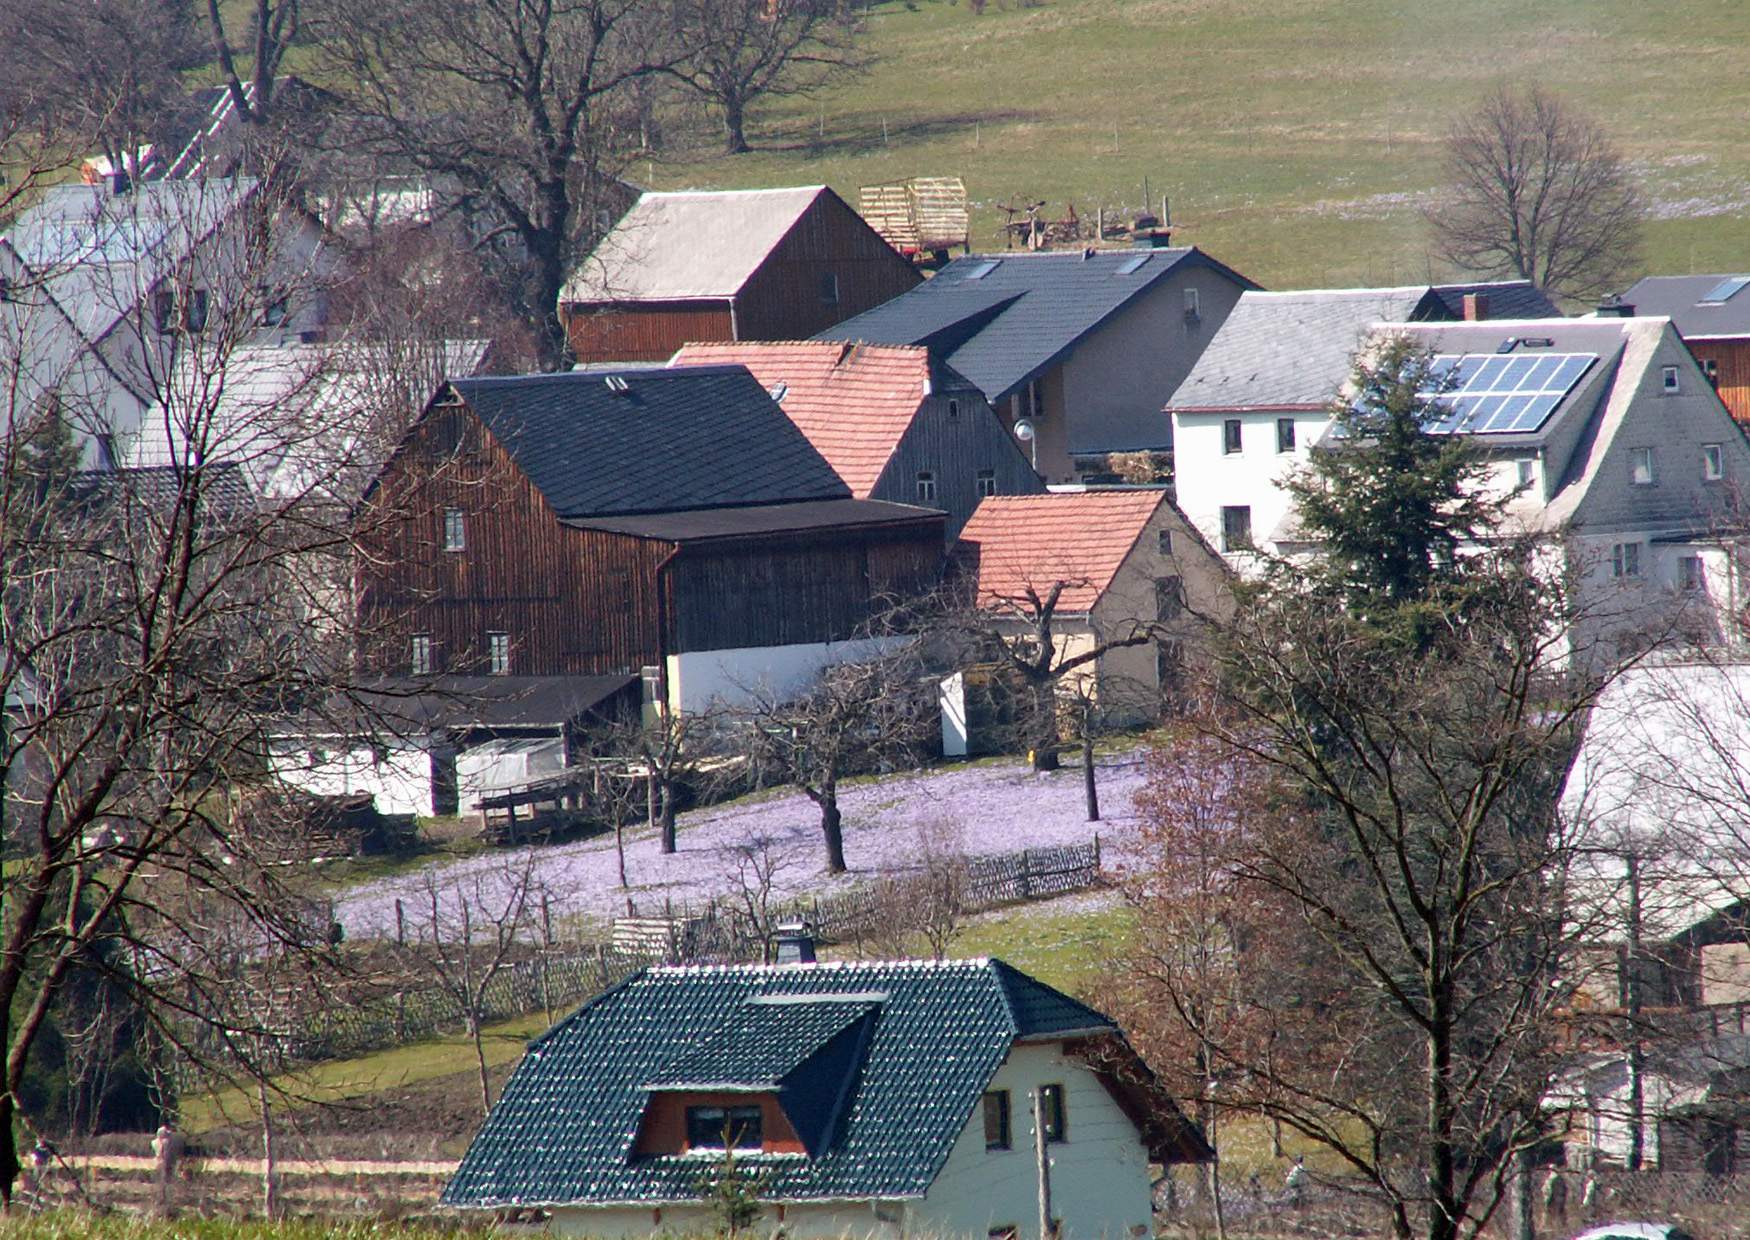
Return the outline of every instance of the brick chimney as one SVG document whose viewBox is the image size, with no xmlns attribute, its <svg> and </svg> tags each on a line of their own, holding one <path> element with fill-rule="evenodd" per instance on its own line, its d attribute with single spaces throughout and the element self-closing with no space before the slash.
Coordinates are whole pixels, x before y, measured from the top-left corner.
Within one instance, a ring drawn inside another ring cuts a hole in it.
<svg viewBox="0 0 1750 1240">
<path fill-rule="evenodd" d="M 1465 293 L 1462 298 L 1462 310 L 1463 320 L 1469 322 L 1483 321 L 1489 318 L 1489 299 L 1487 293 Z"/>
</svg>

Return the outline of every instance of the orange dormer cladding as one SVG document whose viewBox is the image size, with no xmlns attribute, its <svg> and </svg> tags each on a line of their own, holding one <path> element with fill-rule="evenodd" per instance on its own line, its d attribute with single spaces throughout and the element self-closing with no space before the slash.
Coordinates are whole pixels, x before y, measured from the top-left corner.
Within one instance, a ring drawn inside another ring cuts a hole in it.
<svg viewBox="0 0 1750 1240">
<path fill-rule="evenodd" d="M 806 1153 L 805 1148 L 783 1110 L 775 1093 L 754 1094 L 745 1092 L 677 1091 L 662 1090 L 649 1092 L 634 1151 L 635 1157 L 686 1153 L 686 1112 L 689 1107 L 704 1106 L 724 1107 L 760 1105 L 762 1113 L 762 1153 Z"/>
</svg>

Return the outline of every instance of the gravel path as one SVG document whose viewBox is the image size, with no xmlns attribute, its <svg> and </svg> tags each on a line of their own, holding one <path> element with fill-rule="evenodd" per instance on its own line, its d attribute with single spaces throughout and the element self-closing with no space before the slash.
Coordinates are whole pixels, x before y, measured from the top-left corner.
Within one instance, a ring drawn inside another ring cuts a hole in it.
<svg viewBox="0 0 1750 1240">
<path fill-rule="evenodd" d="M 336 916 L 352 939 L 392 934 L 398 897 L 412 919 L 429 903 L 428 884 L 434 881 L 451 919 L 464 894 L 482 907 L 503 906 L 512 883 L 529 856 L 555 917 L 585 917 L 602 921 L 627 911 L 628 897 L 640 913 L 653 913 L 737 890 L 739 851 L 762 839 L 777 865 L 772 887 L 780 898 L 860 881 L 913 866 L 932 840 L 970 856 L 1086 842 L 1098 833 L 1115 861 L 1123 858 L 1135 821 L 1133 796 L 1143 783 L 1142 755 L 1131 753 L 1097 759 L 1103 822 L 1085 822 L 1081 769 L 1035 774 L 1020 761 L 949 767 L 858 783 L 840 792 L 849 873 L 828 881 L 817 808 L 800 793 L 788 792 L 693 811 L 680 816 L 677 854 L 662 856 L 655 833 L 642 826 L 627 834 L 628 892 L 619 889 L 613 837 L 498 852 L 358 885 L 336 901 Z"/>
</svg>

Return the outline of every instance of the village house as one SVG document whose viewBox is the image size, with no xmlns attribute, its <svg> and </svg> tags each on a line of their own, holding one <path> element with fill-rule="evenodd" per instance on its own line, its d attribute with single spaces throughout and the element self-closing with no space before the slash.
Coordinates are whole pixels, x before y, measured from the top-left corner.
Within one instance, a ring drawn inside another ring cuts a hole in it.
<svg viewBox="0 0 1750 1240">
<path fill-rule="evenodd" d="M 1561 540 L 1563 563 L 1576 574 L 1582 617 L 1575 627 L 1575 648 L 1636 643 L 1677 623 L 1690 641 L 1738 643 L 1743 570 L 1735 546 L 1737 488 L 1750 476 L 1750 446 L 1667 318 L 1375 323 L 1371 336 L 1406 335 L 1427 350 L 1454 386 L 1437 396 L 1450 413 L 1431 430 L 1470 436 L 1490 461 L 1490 493 L 1513 497 L 1507 509 L 1509 528 Z M 1256 551 L 1292 556 L 1310 549 L 1298 528 L 1283 479 L 1329 431 L 1328 401 L 1343 389 L 1341 377 L 1317 400 L 1320 389 L 1285 376 L 1306 369 L 1298 352 L 1271 347 L 1259 349 L 1256 368 L 1271 375 L 1277 395 L 1247 437 L 1248 419 L 1202 395 L 1176 396 L 1170 406 L 1179 437 L 1179 503 L 1192 523 L 1243 573 L 1258 566 Z M 1293 393 L 1303 398 L 1291 416 L 1281 397 Z M 1216 359 L 1231 367 L 1233 349 Z"/>
<path fill-rule="evenodd" d="M 820 339 L 923 346 L 973 383 L 1024 441 L 1037 472 L 1054 485 L 1113 473 L 1115 454 L 1164 454 L 1172 448 L 1171 424 L 1158 413 L 1163 400 L 1178 386 L 1251 281 L 1193 247 L 1140 247 L 1131 249 L 970 255 L 953 260 L 933 278 L 899 298 L 820 333 Z"/>
<path fill-rule="evenodd" d="M 326 264 L 318 225 L 286 213 L 275 213 L 272 252 L 265 252 L 257 234 L 266 208 L 254 179 L 132 183 L 125 174 L 113 174 L 91 185 L 54 186 L 0 238 L 0 360 L 7 374 L 5 419 L 9 422 L 51 401 L 85 447 L 87 462 L 104 467 L 120 464 L 145 412 L 160 396 L 177 354 L 223 324 L 229 337 L 257 319 L 263 333 L 301 332 L 320 323 L 323 300 L 308 289 L 310 272 Z M 284 298 L 263 293 L 276 284 L 290 290 Z"/>
<path fill-rule="evenodd" d="M 1750 274 L 1715 274 L 1682 276 L 1648 276 L 1637 282 L 1619 297 L 1599 307 L 1599 316 L 1668 316 L 1730 412 L 1741 424 L 1750 424 L 1750 293 Z"/>
<path fill-rule="evenodd" d="M 812 963 L 812 947 L 803 942 L 798 964 L 649 968 L 586 1005 L 532 1044 L 442 1194 L 443 1204 L 471 1210 L 548 1210 L 556 1234 L 608 1238 L 711 1231 L 716 1225 L 699 1187 L 733 1149 L 737 1167 L 761 1178 L 759 1226 L 801 1240 L 862 1236 L 1008 1237 L 1041 1240 L 1041 1198 L 1062 1240 L 1125 1240 L 1153 1234 L 1150 1166 L 1205 1161 L 1214 1155 L 1107 1017 L 996 960 Z"/>
<path fill-rule="evenodd" d="M 1560 318 L 1558 309 L 1527 280 L 1486 284 L 1245 293 L 1164 408 L 1174 427 L 1176 501 L 1212 544 L 1224 549 L 1276 529 L 1288 515 L 1288 494 L 1281 481 L 1305 464 L 1307 452 L 1329 426 L 1329 404 L 1351 376 L 1354 356 L 1378 323 L 1501 318 Z"/>
<path fill-rule="evenodd" d="M 1157 716 L 1180 686 L 1188 645 L 1201 622 L 1225 613 L 1228 569 L 1161 488 L 1134 488 L 984 499 L 960 534 L 953 556 L 954 568 L 975 584 L 974 604 L 992 614 L 1006 637 L 1024 640 L 1036 637 L 1045 599 L 1059 589 L 1049 620 L 1061 660 L 1136 633 L 1148 638 L 1141 644 L 1111 649 L 1059 688 L 1088 690 L 1109 722 L 1133 722 Z"/>
<path fill-rule="evenodd" d="M 912 289 L 922 277 L 829 187 L 808 186 L 795 188 L 705 192 L 644 193 L 572 274 L 561 295 L 561 311 L 577 361 L 664 361 L 690 341 L 791 340 L 805 338 Z"/>
<path fill-rule="evenodd" d="M 943 558 L 943 514 L 917 506 L 858 499 L 743 367 L 691 367 L 451 380 L 435 396 L 364 498 L 359 517 L 358 608 L 364 666 L 387 675 L 645 676 L 647 697 L 686 712 L 762 690 L 783 694 L 805 686 L 822 665 L 867 651 L 859 631 L 888 600 L 933 587 Z"/>
<path fill-rule="evenodd" d="M 1046 488 L 1004 423 L 975 387 L 920 346 L 855 345 L 843 342 L 692 343 L 675 355 L 672 365 L 737 364 L 746 366 L 857 497 L 936 507 L 947 513 L 946 534 L 952 540 L 982 499 L 994 495 L 1039 494 Z"/>
</svg>

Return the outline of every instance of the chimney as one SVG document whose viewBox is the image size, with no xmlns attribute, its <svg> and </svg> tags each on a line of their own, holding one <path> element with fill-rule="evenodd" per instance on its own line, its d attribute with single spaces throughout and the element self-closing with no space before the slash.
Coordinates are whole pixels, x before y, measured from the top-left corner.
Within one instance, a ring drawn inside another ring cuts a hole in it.
<svg viewBox="0 0 1750 1240">
<path fill-rule="evenodd" d="M 1635 309 L 1634 304 L 1624 302 L 1619 294 L 1612 294 L 1601 301 L 1596 308 L 1596 317 L 1605 318 L 1611 317 L 1624 318 L 1634 317 Z"/>
<path fill-rule="evenodd" d="M 774 938 L 776 963 L 782 965 L 812 964 L 816 962 L 815 941 L 802 923 L 784 923 L 775 928 Z"/>
<path fill-rule="evenodd" d="M 1462 316 L 1464 321 L 1469 322 L 1483 321 L 1489 318 L 1489 299 L 1486 293 L 1465 293 L 1462 298 Z"/>
</svg>

